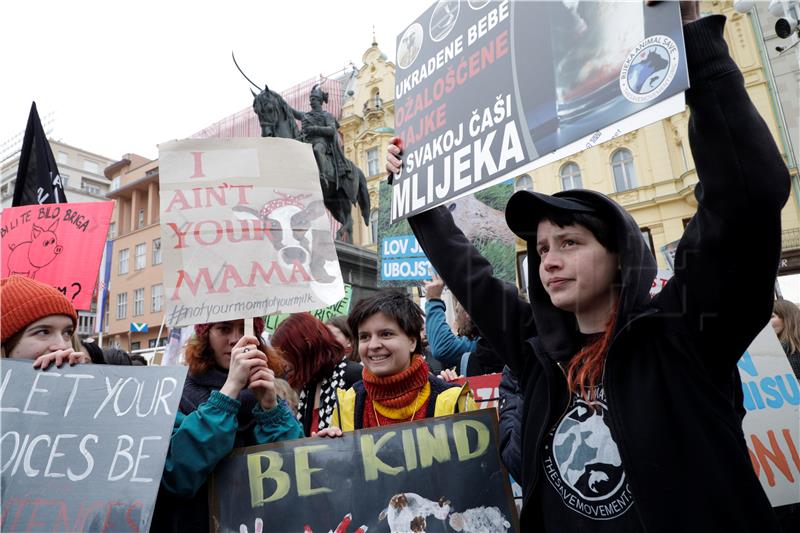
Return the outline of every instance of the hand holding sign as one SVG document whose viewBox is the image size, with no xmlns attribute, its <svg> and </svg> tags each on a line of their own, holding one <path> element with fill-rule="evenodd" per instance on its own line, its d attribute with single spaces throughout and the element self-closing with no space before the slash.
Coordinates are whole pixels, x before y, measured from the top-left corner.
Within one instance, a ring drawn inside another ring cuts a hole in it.
<svg viewBox="0 0 800 533">
<path fill-rule="evenodd" d="M 433 274 L 432 280 L 424 282 L 425 293 L 426 299 L 441 299 L 442 294 L 444 287 L 444 282 L 438 274 Z"/>
<path fill-rule="evenodd" d="M 70 348 L 67 349 L 57 349 L 49 353 L 44 354 L 35 359 L 32 367 L 43 370 L 47 370 L 51 363 L 55 363 L 56 368 L 60 368 L 66 361 L 71 366 L 81 363 L 92 363 L 88 355 L 82 352 L 77 352 Z"/>
<path fill-rule="evenodd" d="M 266 367 L 258 366 L 251 372 L 250 380 L 248 388 L 252 390 L 259 402 L 262 409 L 266 411 L 274 408 L 277 404 L 277 397 L 275 389 L 275 381 L 274 371 Z"/>
<path fill-rule="evenodd" d="M 265 354 L 258 349 L 258 341 L 255 337 L 244 335 L 239 340 L 230 352 L 230 361 L 227 379 L 220 392 L 231 398 L 236 399 L 240 391 L 249 385 L 251 376 L 255 370 L 267 367 L 267 358 Z"/>
</svg>

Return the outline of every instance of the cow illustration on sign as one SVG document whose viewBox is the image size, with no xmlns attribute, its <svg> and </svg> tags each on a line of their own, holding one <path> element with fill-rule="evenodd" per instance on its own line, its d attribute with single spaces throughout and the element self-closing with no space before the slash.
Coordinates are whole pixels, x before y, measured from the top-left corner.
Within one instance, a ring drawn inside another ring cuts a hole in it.
<svg viewBox="0 0 800 533">
<path fill-rule="evenodd" d="M 31 240 L 17 243 L 8 243 L 11 252 L 8 258 L 8 275 L 19 274 L 34 278 L 39 270 L 48 265 L 63 251 L 63 247 L 58 244 L 58 239 L 55 232 L 60 221 L 56 220 L 46 229 L 33 223 L 32 227 Z"/>
<path fill-rule="evenodd" d="M 295 263 L 299 263 L 309 272 L 316 282 L 326 284 L 337 280 L 336 276 L 330 274 L 326 268 L 326 263 L 339 261 L 334 245 L 323 243 L 326 230 L 312 229 L 312 221 L 325 215 L 325 208 L 322 201 L 313 201 L 307 204 L 303 201 L 311 194 L 290 195 L 279 191 L 274 191 L 278 198 L 268 202 L 259 210 L 246 206 L 235 206 L 233 210 L 239 220 L 253 220 L 261 223 L 264 231 L 277 253 L 279 262 L 286 268 L 291 268 Z"/>
</svg>

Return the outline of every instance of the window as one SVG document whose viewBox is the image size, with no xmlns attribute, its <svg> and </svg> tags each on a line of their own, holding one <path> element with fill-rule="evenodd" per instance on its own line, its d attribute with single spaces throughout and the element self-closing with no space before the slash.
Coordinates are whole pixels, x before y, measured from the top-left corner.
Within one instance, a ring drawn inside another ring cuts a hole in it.
<svg viewBox="0 0 800 533">
<path fill-rule="evenodd" d="M 650 229 L 645 227 L 640 228 L 641 234 L 653 256 L 655 257 L 654 245 Z"/>
<path fill-rule="evenodd" d="M 371 243 L 375 245 L 378 241 L 378 227 L 379 209 L 373 209 L 370 213 L 370 227 Z"/>
<path fill-rule="evenodd" d="M 162 347 L 167 345 L 167 337 L 162 337 L 158 339 L 150 339 L 148 342 L 148 347 L 151 348 Z"/>
<path fill-rule="evenodd" d="M 84 160 L 84 164 L 83 166 L 86 171 L 97 174 L 99 170 L 99 166 L 97 162 L 88 160 Z"/>
<path fill-rule="evenodd" d="M 516 178 L 514 186 L 515 191 L 525 190 L 529 191 L 533 191 L 533 179 L 529 174 L 524 174 Z"/>
<path fill-rule="evenodd" d="M 145 223 L 145 210 L 144 208 L 140 208 L 138 212 L 137 221 L 137 229 L 143 227 Z"/>
<path fill-rule="evenodd" d="M 367 157 L 368 175 L 371 176 L 375 175 L 379 173 L 379 160 L 378 148 L 373 148 L 368 150 L 367 151 Z"/>
<path fill-rule="evenodd" d="M 120 275 L 129 273 L 129 267 L 128 263 L 129 259 L 129 250 L 128 248 L 120 250 L 119 255 L 119 259 L 118 272 Z"/>
<path fill-rule="evenodd" d="M 81 189 L 91 194 L 101 195 L 101 188 L 95 184 L 89 181 L 82 177 Z"/>
<path fill-rule="evenodd" d="M 131 351 L 140 350 L 141 348 L 141 341 L 131 342 L 130 349 Z"/>
<path fill-rule="evenodd" d="M 631 151 L 625 148 L 621 148 L 612 154 L 611 161 L 614 178 L 615 188 L 617 192 L 621 192 L 627 190 L 637 187 L 637 183 L 633 157 Z"/>
<path fill-rule="evenodd" d="M 69 174 L 63 173 L 63 172 L 59 174 L 61 181 L 62 186 L 63 188 L 67 188 L 69 180 Z"/>
<path fill-rule="evenodd" d="M 573 162 L 568 162 L 561 167 L 560 172 L 560 176 L 563 190 L 568 190 L 578 188 L 582 188 L 582 180 L 579 166 Z"/>
<path fill-rule="evenodd" d="M 59 151 L 58 156 L 58 163 L 68 163 L 69 159 L 68 153 L 61 151 Z"/>
<path fill-rule="evenodd" d="M 117 299 L 117 312 L 116 319 L 125 319 L 127 315 L 127 292 L 119 293 Z"/>
<path fill-rule="evenodd" d="M 122 177 L 116 176 L 112 181 L 110 188 L 111 191 L 114 191 L 120 188 L 121 178 Z"/>
<path fill-rule="evenodd" d="M 144 314 L 144 288 L 139 288 L 134 290 L 134 303 L 133 316 L 139 316 Z"/>
<path fill-rule="evenodd" d="M 152 247 L 152 263 L 154 266 L 162 263 L 161 257 L 160 238 L 158 238 L 153 240 Z"/>
<path fill-rule="evenodd" d="M 163 306 L 163 296 L 164 296 L 162 284 L 156 284 L 151 287 L 151 312 L 155 313 L 161 311 Z"/>
<path fill-rule="evenodd" d="M 108 237 L 109 239 L 113 239 L 117 237 L 116 228 L 116 222 L 110 222 L 109 227 L 109 233 Z"/>
<path fill-rule="evenodd" d="M 143 269 L 146 265 L 146 243 L 141 243 L 136 245 L 135 250 L 135 270 L 139 270 Z"/>
</svg>

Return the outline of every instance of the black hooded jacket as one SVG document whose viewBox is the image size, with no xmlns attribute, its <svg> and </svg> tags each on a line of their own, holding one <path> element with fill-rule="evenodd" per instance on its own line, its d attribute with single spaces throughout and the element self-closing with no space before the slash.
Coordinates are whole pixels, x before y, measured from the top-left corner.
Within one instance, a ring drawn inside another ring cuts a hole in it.
<svg viewBox="0 0 800 533">
<path fill-rule="evenodd" d="M 686 94 L 690 109 L 689 138 L 700 184 L 696 184 L 697 213 L 687 227 L 676 254 L 675 276 L 654 300 L 648 295 L 657 267 L 634 219 L 604 195 L 585 190 L 569 190 L 556 195 L 588 201 L 616 224 L 622 273 L 620 299 L 614 335 L 607 355 L 602 380 L 609 409 L 614 413 L 610 426 L 636 503 L 634 509 L 644 531 L 778 531 L 778 524 L 752 467 L 741 426 L 741 385 L 735 363 L 770 316 L 780 250 L 780 212 L 789 195 L 789 175 L 769 131 L 745 92 L 742 75 L 729 55 L 723 38 L 724 16 L 711 16 L 684 26 L 691 87 Z M 540 281 L 536 253 L 529 253 L 529 304 L 492 275 L 492 267 L 470 244 L 445 208 L 438 208 L 410 218 L 410 223 L 428 258 L 495 350 L 519 378 L 524 395 L 522 479 L 524 502 L 521 518 L 523 531 L 539 530 L 543 520 L 530 500 L 541 478 L 542 441 L 549 428 L 564 411 L 570 399 L 562 369 L 581 343 L 574 316 L 553 306 Z M 516 193 L 506 210 L 507 219 L 514 228 L 525 193 Z M 528 240 L 528 250 L 535 250 L 535 241 Z"/>
</svg>

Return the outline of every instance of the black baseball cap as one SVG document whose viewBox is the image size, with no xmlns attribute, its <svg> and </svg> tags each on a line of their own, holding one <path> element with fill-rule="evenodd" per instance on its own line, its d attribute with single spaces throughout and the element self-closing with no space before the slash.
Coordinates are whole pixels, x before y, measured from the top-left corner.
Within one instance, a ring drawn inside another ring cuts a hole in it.
<svg viewBox="0 0 800 533">
<path fill-rule="evenodd" d="M 536 234 L 540 220 L 547 214 L 556 211 L 562 211 L 575 213 L 598 214 L 597 204 L 593 200 L 591 193 L 584 198 L 581 193 L 586 191 L 573 190 L 560 192 L 550 195 L 529 191 L 520 191 L 511 196 L 507 204 L 505 212 L 507 224 L 512 231 L 523 240 L 529 240 Z"/>
</svg>

